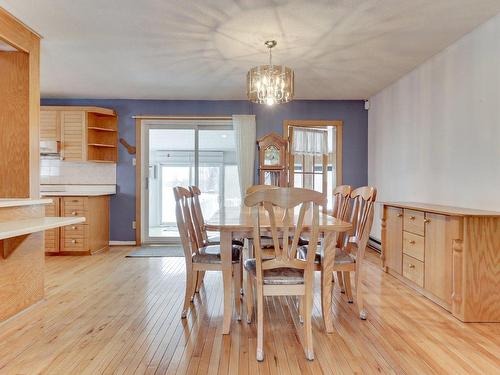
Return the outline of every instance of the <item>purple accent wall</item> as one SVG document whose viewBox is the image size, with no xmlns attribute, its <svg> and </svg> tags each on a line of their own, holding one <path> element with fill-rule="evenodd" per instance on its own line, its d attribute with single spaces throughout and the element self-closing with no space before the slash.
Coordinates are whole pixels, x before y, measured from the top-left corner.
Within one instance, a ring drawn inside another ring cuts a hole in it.
<svg viewBox="0 0 500 375">
<path fill-rule="evenodd" d="M 344 120 L 343 139 L 343 165 L 344 183 L 356 186 L 367 185 L 368 117 L 363 100 L 336 101 L 298 100 L 285 104 L 271 107 L 253 104 L 247 101 L 194 101 L 111 99 L 42 99 L 42 105 L 89 105 L 113 108 L 119 116 L 119 137 L 125 138 L 130 144 L 135 145 L 135 121 L 132 116 L 139 115 L 219 116 L 227 116 L 235 114 L 256 114 L 257 138 L 273 131 L 282 134 L 283 119 L 331 120 Z M 135 232 L 130 225 L 135 218 L 135 168 L 132 164 L 133 155 L 129 155 L 123 146 L 119 146 L 119 162 L 117 166 L 117 194 L 111 197 L 110 230 L 110 240 L 131 241 L 135 239 Z"/>
</svg>

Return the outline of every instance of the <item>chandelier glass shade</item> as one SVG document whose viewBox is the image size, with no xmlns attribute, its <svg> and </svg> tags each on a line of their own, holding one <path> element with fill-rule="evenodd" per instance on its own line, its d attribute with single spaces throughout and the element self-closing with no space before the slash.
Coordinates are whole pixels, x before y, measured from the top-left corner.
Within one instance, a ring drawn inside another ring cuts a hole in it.
<svg viewBox="0 0 500 375">
<path fill-rule="evenodd" d="M 268 41 L 264 44 L 269 48 L 269 65 L 262 65 L 251 68 L 247 74 L 247 97 L 252 102 L 262 104 L 264 103 L 270 105 L 289 102 L 293 99 L 294 93 L 294 73 L 292 69 L 283 65 L 273 65 L 271 50 L 278 43 L 275 41 Z"/>
</svg>

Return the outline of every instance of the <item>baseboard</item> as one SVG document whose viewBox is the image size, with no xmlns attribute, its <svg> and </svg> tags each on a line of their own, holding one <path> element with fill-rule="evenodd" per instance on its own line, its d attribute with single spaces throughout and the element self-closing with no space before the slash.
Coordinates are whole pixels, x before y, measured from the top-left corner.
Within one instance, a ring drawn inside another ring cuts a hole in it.
<svg viewBox="0 0 500 375">
<path fill-rule="evenodd" d="M 136 245 L 136 241 L 109 241 L 109 245 L 112 246 L 134 246 Z"/>
<path fill-rule="evenodd" d="M 380 253 L 381 251 L 381 241 L 371 236 L 370 235 L 368 242 L 368 246 L 372 248 L 378 252 Z"/>
</svg>

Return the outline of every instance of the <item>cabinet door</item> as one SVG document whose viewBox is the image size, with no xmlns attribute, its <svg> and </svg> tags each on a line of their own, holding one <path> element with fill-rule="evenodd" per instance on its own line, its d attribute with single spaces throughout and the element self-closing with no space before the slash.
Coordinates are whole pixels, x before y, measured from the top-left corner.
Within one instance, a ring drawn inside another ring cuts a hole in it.
<svg viewBox="0 0 500 375">
<path fill-rule="evenodd" d="M 59 234 L 60 233 L 59 228 L 56 228 L 45 231 L 45 252 L 56 253 L 60 251 Z M 52 197 L 53 203 L 45 206 L 45 216 L 50 217 L 59 217 L 60 199 L 57 197 Z"/>
<path fill-rule="evenodd" d="M 445 302 L 451 304 L 452 286 L 452 240 L 449 232 L 448 217 L 444 215 L 425 213 L 425 267 L 424 288 Z"/>
<path fill-rule="evenodd" d="M 400 274 L 402 273 L 402 258 L 403 236 L 403 210 L 400 208 L 385 206 L 384 209 L 385 225 L 382 242 L 385 262 L 385 266 Z"/>
<path fill-rule="evenodd" d="M 61 118 L 62 148 L 62 155 L 64 160 L 69 161 L 86 161 L 86 113 L 83 111 L 61 111 Z"/>
<path fill-rule="evenodd" d="M 40 114 L 40 141 L 60 141 L 61 137 L 59 123 L 59 119 L 58 112 L 51 110 L 47 111 L 43 110 Z"/>
</svg>

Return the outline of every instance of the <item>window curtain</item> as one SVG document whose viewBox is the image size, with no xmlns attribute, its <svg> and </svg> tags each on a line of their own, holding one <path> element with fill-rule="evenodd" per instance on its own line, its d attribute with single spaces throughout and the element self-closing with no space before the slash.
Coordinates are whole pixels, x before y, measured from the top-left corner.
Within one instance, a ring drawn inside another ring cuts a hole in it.
<svg viewBox="0 0 500 375">
<path fill-rule="evenodd" d="M 236 156 L 237 162 L 241 196 L 243 201 L 246 190 L 254 184 L 255 166 L 256 133 L 256 122 L 255 115 L 233 115 L 233 127 L 235 136 L 236 152 Z"/>
<path fill-rule="evenodd" d="M 319 156 L 328 154 L 328 133 L 326 129 L 303 128 L 299 127 L 293 127 L 293 136 L 292 153 L 296 155 L 304 155 Z"/>
</svg>

